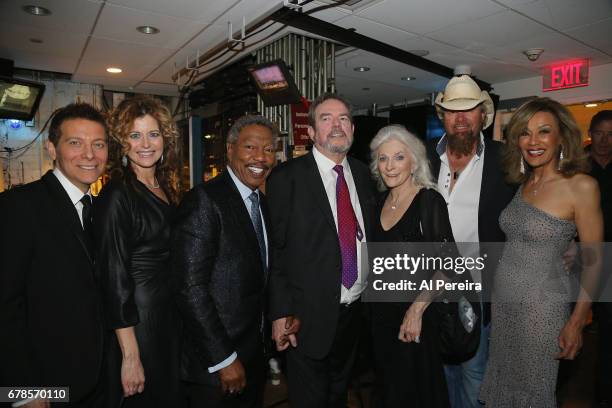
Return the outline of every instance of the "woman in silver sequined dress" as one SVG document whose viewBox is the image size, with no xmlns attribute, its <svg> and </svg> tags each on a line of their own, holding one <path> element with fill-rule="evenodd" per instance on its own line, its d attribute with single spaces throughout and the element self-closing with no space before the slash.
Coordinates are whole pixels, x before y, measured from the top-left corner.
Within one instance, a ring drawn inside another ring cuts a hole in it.
<svg viewBox="0 0 612 408">
<path fill-rule="evenodd" d="M 602 239 L 602 220 L 597 182 L 584 173 L 588 168 L 582 148 L 580 131 L 568 110 L 559 103 L 547 98 L 536 98 L 521 106 L 513 116 L 506 130 L 507 148 L 504 162 L 509 181 L 521 184 L 514 198 L 500 216 L 500 225 L 507 237 L 503 255 L 495 275 L 492 303 L 492 327 L 489 359 L 480 397 L 488 407 L 556 407 L 555 389 L 559 359 L 574 359 L 582 344 L 582 330 L 586 322 L 598 269 L 598 261 L 582 268 L 580 288 L 575 295 L 572 290 L 571 279 L 563 267 L 562 257 L 577 233 L 582 245 L 596 246 Z M 576 307 L 570 313 L 570 304 L 576 300 Z"/>
</svg>

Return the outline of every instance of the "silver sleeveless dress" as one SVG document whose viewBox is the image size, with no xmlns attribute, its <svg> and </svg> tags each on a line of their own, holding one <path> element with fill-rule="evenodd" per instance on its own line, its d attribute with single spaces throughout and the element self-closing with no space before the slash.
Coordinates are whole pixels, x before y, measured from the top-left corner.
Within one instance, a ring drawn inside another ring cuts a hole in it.
<svg viewBox="0 0 612 408">
<path fill-rule="evenodd" d="M 515 196 L 500 216 L 500 225 L 507 238 L 502 258 L 495 274 L 492 301 L 491 332 L 489 358 L 481 391 L 480 399 L 486 402 L 486 406 L 498 408 L 545 407 L 556 408 L 555 388 L 559 362 L 554 357 L 559 351 L 558 336 L 569 316 L 569 304 L 574 298 L 569 276 L 563 268 L 562 255 L 575 235 L 576 229 L 573 222 L 557 218 L 529 204 L 522 197 L 522 188 L 519 188 Z"/>
</svg>

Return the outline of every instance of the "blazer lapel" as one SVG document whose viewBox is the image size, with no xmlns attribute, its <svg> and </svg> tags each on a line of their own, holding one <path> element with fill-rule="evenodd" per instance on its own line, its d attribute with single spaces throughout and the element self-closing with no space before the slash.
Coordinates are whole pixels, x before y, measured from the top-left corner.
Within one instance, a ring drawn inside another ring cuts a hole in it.
<svg viewBox="0 0 612 408">
<path fill-rule="evenodd" d="M 90 253 L 89 248 L 86 242 L 82 225 L 75 207 L 59 181 L 51 171 L 48 171 L 43 177 L 42 179 L 49 190 L 57 205 L 58 213 L 68 227 L 81 245 L 90 262 L 93 264 L 93 254 Z"/>
<path fill-rule="evenodd" d="M 303 177 L 303 181 L 307 187 L 311 190 L 312 195 L 318 203 L 317 207 L 322 211 L 324 217 L 328 223 L 333 229 L 334 233 L 337 233 L 336 225 L 330 205 L 316 162 L 312 153 L 308 153 L 305 157 L 305 177 Z"/>
</svg>

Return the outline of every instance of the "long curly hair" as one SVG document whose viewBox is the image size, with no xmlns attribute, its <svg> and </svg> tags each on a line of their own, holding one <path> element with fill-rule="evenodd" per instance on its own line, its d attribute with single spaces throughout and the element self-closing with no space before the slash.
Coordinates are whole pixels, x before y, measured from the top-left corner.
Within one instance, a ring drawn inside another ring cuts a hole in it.
<svg viewBox="0 0 612 408">
<path fill-rule="evenodd" d="M 180 199 L 179 176 L 179 166 L 180 150 L 179 135 L 176 125 L 168 108 L 158 99 L 150 96 L 139 95 L 122 101 L 112 112 L 108 117 L 109 139 L 109 151 L 108 170 L 112 179 L 119 178 L 132 183 L 136 178 L 131 165 L 122 167 L 122 159 L 129 150 L 128 137 L 131 131 L 135 119 L 149 115 L 157 121 L 163 138 L 164 147 L 163 156 L 156 165 L 155 176 L 160 186 L 173 204 L 178 204 Z"/>
<path fill-rule="evenodd" d="M 565 177 L 570 177 L 578 173 L 586 173 L 589 169 L 588 159 L 582 147 L 581 132 L 572 115 L 567 108 L 558 102 L 546 97 L 539 97 L 531 100 L 519 107 L 512 117 L 506 128 L 506 144 L 502 158 L 502 165 L 507 175 L 506 178 L 508 182 L 517 184 L 525 182 L 529 177 L 532 170 L 528 164 L 524 162 L 525 173 L 520 172 L 523 157 L 519 144 L 519 138 L 526 128 L 529 121 L 537 112 L 549 112 L 558 122 L 563 158 L 559 163 L 559 172 Z"/>
</svg>

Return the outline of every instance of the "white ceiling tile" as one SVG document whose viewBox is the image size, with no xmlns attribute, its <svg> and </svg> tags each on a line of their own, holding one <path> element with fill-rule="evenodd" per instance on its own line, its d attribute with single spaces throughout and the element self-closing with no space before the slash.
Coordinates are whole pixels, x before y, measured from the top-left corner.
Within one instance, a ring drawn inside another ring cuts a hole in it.
<svg viewBox="0 0 612 408">
<path fill-rule="evenodd" d="M 107 4 L 100 17 L 93 36 L 99 38 L 103 38 L 144 45 L 151 47 L 177 48 L 183 45 L 187 39 L 191 37 L 201 29 L 202 24 L 190 20 L 151 13 L 114 5 Z M 160 32 L 154 35 L 149 35 L 138 32 L 136 28 L 144 25 L 149 25 L 158 28 Z"/>
<path fill-rule="evenodd" d="M 398 46 L 403 43 L 417 37 L 417 35 L 408 32 L 385 24 L 355 16 L 348 16 L 336 22 L 336 25 L 345 28 L 354 28 L 357 33 L 363 35 L 382 41 L 391 45 Z"/>
<path fill-rule="evenodd" d="M 561 30 L 592 23 L 600 20 L 604 18 L 612 16 L 612 1 L 608 0 L 589 0 L 587 2 L 572 0 L 540 0 L 530 3 L 516 6 L 515 9 L 531 17 L 555 28 Z"/>
<path fill-rule="evenodd" d="M 599 22 L 571 29 L 566 31 L 567 34 L 595 47 L 611 56 L 612 56 L 612 17 Z"/>
<path fill-rule="evenodd" d="M 22 0 L 4 0 L 0 2 L 0 23 L 8 23 L 19 26 L 61 31 L 78 34 L 88 34 L 93 26 L 97 14 L 101 6 L 99 2 L 76 0 L 38 0 L 34 2 L 29 2 Z M 52 14 L 47 16 L 35 16 L 22 11 L 20 7 L 31 3 L 51 9 Z"/>
<path fill-rule="evenodd" d="M 540 25 L 511 11 L 504 12 L 482 18 L 474 22 L 460 24 L 428 34 L 428 37 L 448 43 L 464 49 L 477 51 L 492 46 L 503 46 L 534 37 L 546 34 L 552 31 Z"/>
<path fill-rule="evenodd" d="M 118 5 L 158 14 L 193 20 L 198 20 L 202 22 L 212 21 L 229 8 L 236 5 L 240 6 L 241 0 L 181 0 L 177 1 L 159 0 L 110 0 L 108 3 L 112 5 Z"/>
<path fill-rule="evenodd" d="M 87 35 L 69 33 L 64 31 L 46 29 L 42 29 L 18 25 L 5 22 L 0 25 L 0 48 L 5 49 L 12 49 L 34 53 L 51 54 L 64 57 L 75 57 L 75 63 L 80 54 L 87 39 Z M 32 38 L 39 39 L 43 41 L 42 43 L 34 43 L 29 40 Z M 14 62 L 19 66 L 19 61 Z"/>
<path fill-rule="evenodd" d="M 329 22 L 333 23 L 336 22 L 342 18 L 353 14 L 350 10 L 340 7 L 327 8 L 313 13 L 312 11 L 316 8 L 329 5 L 329 4 L 320 2 L 315 0 L 303 7 L 302 10 L 305 13 L 311 13 L 310 15 L 315 18 Z"/>
<path fill-rule="evenodd" d="M 158 63 L 165 57 L 171 54 L 174 50 L 156 47 L 149 47 L 116 41 L 96 38 L 92 38 L 90 41 L 83 57 L 83 61 L 92 60 L 106 61 L 107 64 L 112 64 L 121 66 L 121 64 L 128 66 L 133 65 L 152 65 Z"/>
<path fill-rule="evenodd" d="M 453 25 L 475 20 L 505 10 L 501 7 L 488 0 L 463 0 L 459 3 L 455 0 L 386 0 L 357 14 L 360 16 L 384 23 L 394 27 L 418 34 L 424 34 Z"/>
</svg>

